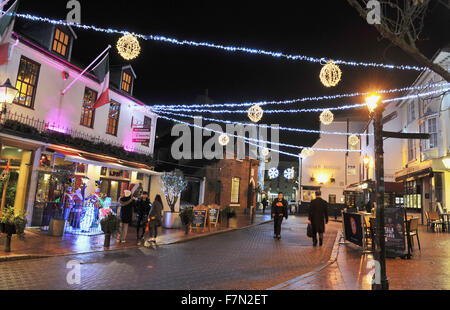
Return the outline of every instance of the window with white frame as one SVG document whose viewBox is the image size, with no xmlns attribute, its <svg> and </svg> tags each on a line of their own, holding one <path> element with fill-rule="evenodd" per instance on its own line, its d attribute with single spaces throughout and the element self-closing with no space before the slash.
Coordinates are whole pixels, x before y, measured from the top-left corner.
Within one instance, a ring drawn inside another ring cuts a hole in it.
<svg viewBox="0 0 450 310">
<path fill-rule="evenodd" d="M 430 139 L 428 140 L 423 140 L 422 143 L 422 147 L 424 150 L 436 148 L 439 146 L 438 141 L 438 122 L 437 118 L 430 118 L 426 120 L 420 125 L 420 132 L 422 133 L 426 133 L 430 134 Z"/>
<path fill-rule="evenodd" d="M 409 161 L 413 161 L 416 160 L 416 147 L 415 140 L 408 140 L 408 159 Z"/>
<path fill-rule="evenodd" d="M 413 101 L 408 104 L 408 121 L 411 122 L 415 120 L 416 120 L 416 108 L 415 101 L 414 103 Z"/>
</svg>

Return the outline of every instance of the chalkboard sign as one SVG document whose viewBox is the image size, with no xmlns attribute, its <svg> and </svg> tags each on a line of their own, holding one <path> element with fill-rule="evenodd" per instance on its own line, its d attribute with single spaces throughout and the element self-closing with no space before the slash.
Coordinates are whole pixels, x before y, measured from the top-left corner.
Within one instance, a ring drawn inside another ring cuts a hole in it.
<svg viewBox="0 0 450 310">
<path fill-rule="evenodd" d="M 193 210 L 194 214 L 194 218 L 191 227 L 193 229 L 204 229 L 206 226 L 207 214 L 207 210 L 205 209 L 195 209 Z"/>
<path fill-rule="evenodd" d="M 208 210 L 208 218 L 210 227 L 212 225 L 217 226 L 219 218 L 219 212 L 220 212 L 219 208 L 214 207 L 210 207 Z"/>
<path fill-rule="evenodd" d="M 405 219 L 405 210 L 401 208 L 385 208 L 384 212 L 385 216 L 385 239 L 386 255 L 389 257 L 396 257 L 405 255 L 406 249 L 406 242 Z"/>
</svg>

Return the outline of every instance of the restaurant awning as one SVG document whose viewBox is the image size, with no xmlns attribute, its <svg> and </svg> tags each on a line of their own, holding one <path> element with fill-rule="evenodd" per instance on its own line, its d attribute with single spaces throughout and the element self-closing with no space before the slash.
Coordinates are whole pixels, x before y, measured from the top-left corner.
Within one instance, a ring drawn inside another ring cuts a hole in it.
<svg viewBox="0 0 450 310">
<path fill-rule="evenodd" d="M 71 162 L 97 166 L 121 170 L 129 171 L 133 171 L 149 175 L 161 176 L 161 173 L 155 171 L 150 167 L 144 164 L 123 160 L 108 156 L 97 154 L 87 152 L 66 147 L 65 146 L 51 145 L 46 148 L 61 154 L 65 156 L 65 160 Z"/>
<path fill-rule="evenodd" d="M 397 177 L 396 178 L 396 182 L 400 182 L 407 181 L 410 179 L 418 179 L 426 177 L 431 176 L 433 172 L 433 170 L 432 168 L 428 168 L 423 170 L 422 170 L 407 174 Z"/>
</svg>

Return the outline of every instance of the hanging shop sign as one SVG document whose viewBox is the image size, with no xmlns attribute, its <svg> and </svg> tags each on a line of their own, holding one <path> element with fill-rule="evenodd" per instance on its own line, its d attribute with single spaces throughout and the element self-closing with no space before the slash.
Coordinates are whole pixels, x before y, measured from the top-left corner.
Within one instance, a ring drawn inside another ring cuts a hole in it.
<svg viewBox="0 0 450 310">
<path fill-rule="evenodd" d="M 132 137 L 132 142 L 135 143 L 149 143 L 150 141 L 150 136 L 151 130 L 149 127 L 139 126 L 134 126 L 132 130 L 133 130 Z"/>
</svg>

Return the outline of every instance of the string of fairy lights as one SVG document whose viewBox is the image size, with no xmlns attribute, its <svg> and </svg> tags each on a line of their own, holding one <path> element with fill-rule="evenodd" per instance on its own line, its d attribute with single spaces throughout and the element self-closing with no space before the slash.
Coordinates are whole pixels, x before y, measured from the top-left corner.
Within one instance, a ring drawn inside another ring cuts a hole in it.
<svg viewBox="0 0 450 310">
<path fill-rule="evenodd" d="M 316 97 L 308 97 L 289 100 L 233 103 L 194 105 L 157 105 L 150 107 L 135 107 L 139 109 L 143 109 L 147 112 L 158 113 L 160 118 L 219 134 L 219 144 L 226 146 L 232 137 L 243 139 L 247 144 L 259 147 L 263 156 L 267 156 L 271 150 L 289 156 L 306 158 L 313 155 L 315 151 L 348 152 L 359 152 L 358 150 L 319 148 L 312 148 L 295 145 L 265 141 L 232 134 L 228 134 L 195 124 L 191 124 L 167 115 L 182 117 L 194 117 L 179 112 L 222 114 L 246 114 L 255 125 L 260 122 L 265 114 L 297 113 L 320 113 L 320 121 L 325 125 L 331 125 L 335 118 L 332 111 L 340 111 L 367 107 L 366 103 L 362 104 L 349 104 L 324 108 L 281 109 L 263 110 L 262 106 L 275 104 L 281 105 L 304 102 L 315 102 L 368 95 L 368 93 L 355 92 L 355 93 Z M 163 42 L 178 46 L 187 46 L 209 48 L 233 53 L 238 52 L 256 55 L 262 55 L 296 61 L 301 61 L 321 64 L 322 67 L 318 76 L 321 83 L 327 88 L 336 87 L 342 79 L 343 73 L 339 65 L 357 67 L 420 71 L 429 70 L 428 68 L 408 65 L 397 65 L 369 62 L 360 62 L 336 59 L 337 60 L 300 55 L 295 55 L 261 49 L 257 49 L 240 46 L 224 45 L 208 42 L 184 40 L 158 35 L 148 35 L 110 28 L 104 28 L 91 25 L 80 24 L 28 14 L 8 13 L 13 14 L 17 17 L 28 20 L 49 23 L 55 25 L 69 26 L 80 29 L 110 34 L 121 34 L 116 44 L 117 52 L 126 60 L 134 60 L 142 53 L 139 39 Z M 417 86 L 378 91 L 379 94 L 387 94 L 408 91 L 421 91 L 434 88 L 440 88 L 437 90 L 408 95 L 403 97 L 383 100 L 384 104 L 395 101 L 406 100 L 445 93 L 450 90 L 449 83 L 436 83 L 423 86 Z M 312 130 L 297 128 L 279 127 L 279 129 L 293 132 L 338 135 L 348 136 L 349 143 L 353 146 L 358 144 L 361 136 L 370 134 L 336 132 L 320 130 Z M 298 149 L 302 150 L 301 155 L 268 148 L 261 148 L 261 144 Z M 202 118 L 207 120 L 237 125 L 246 125 L 243 123 L 217 120 L 212 118 Z M 274 129 L 274 126 L 258 125 L 262 128 Z M 250 107 L 246 110 L 238 109 L 243 107 Z"/>
</svg>

